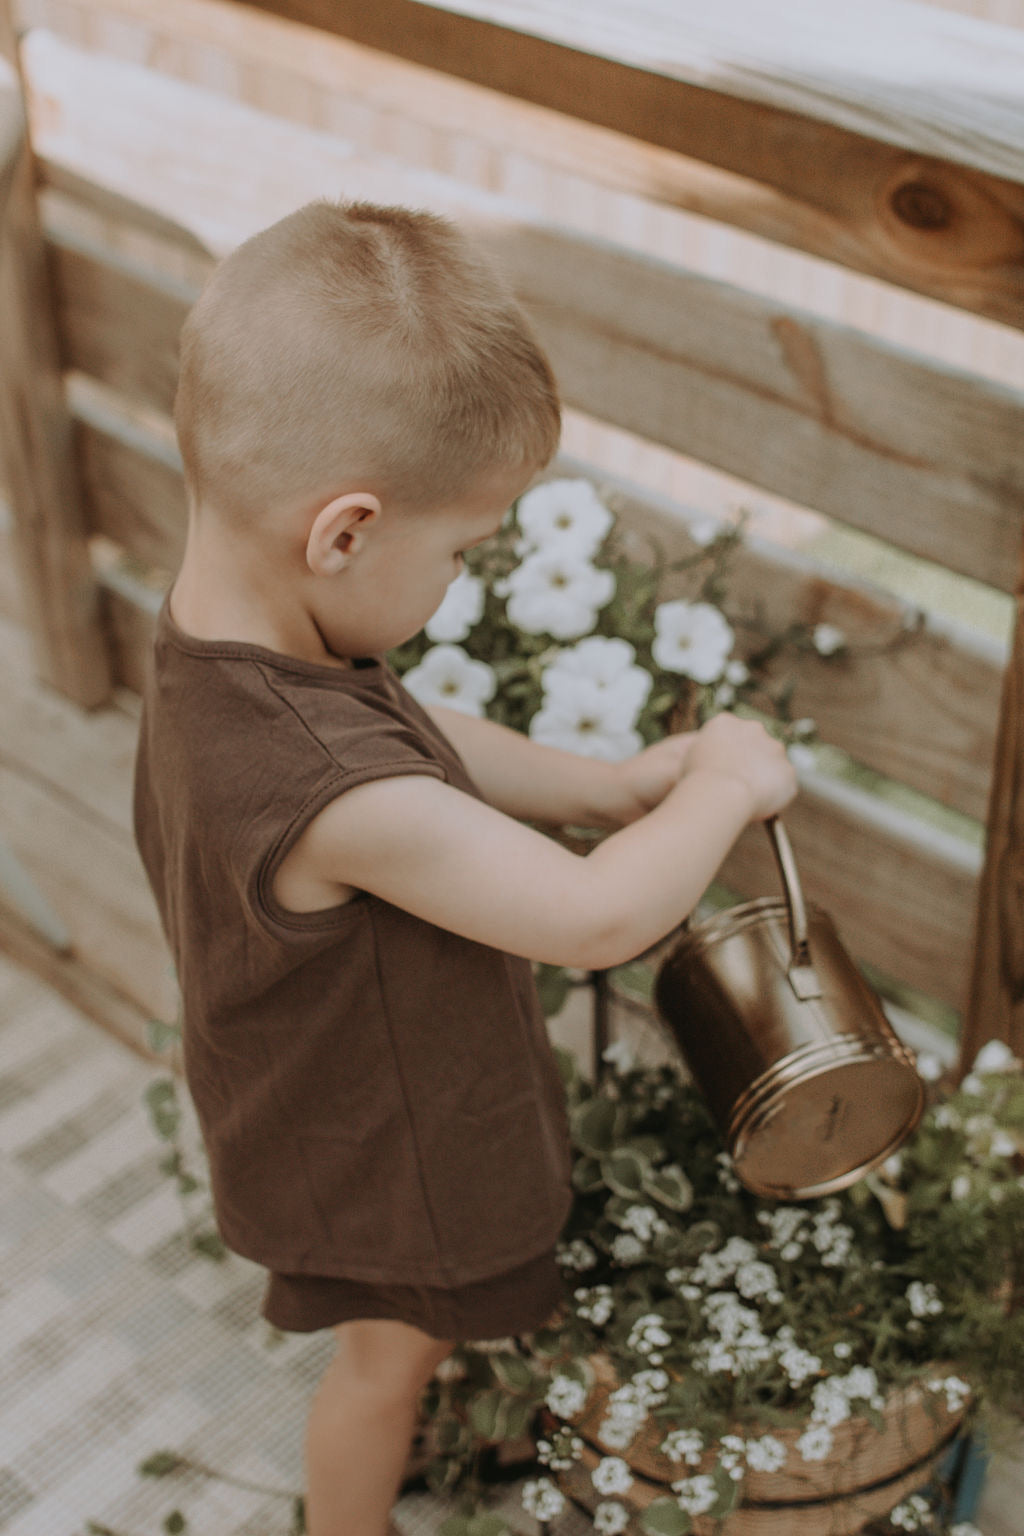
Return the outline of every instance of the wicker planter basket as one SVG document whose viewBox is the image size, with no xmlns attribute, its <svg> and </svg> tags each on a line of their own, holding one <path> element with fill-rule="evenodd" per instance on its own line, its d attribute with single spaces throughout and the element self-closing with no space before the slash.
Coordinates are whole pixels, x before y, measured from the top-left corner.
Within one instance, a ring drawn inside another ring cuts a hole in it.
<svg viewBox="0 0 1024 1536">
<path fill-rule="evenodd" d="M 881 1432 L 864 1418 L 854 1418 L 835 1428 L 833 1450 L 824 1462 L 805 1462 L 795 1447 L 804 1427 L 763 1429 L 787 1446 L 788 1464 L 777 1473 L 748 1472 L 741 1505 L 722 1521 L 700 1516 L 693 1520 L 696 1536 L 854 1536 L 871 1519 L 884 1514 L 922 1485 L 958 1430 L 965 1410 L 950 1414 L 942 1397 L 915 1385 L 890 1394 L 884 1411 L 885 1427 Z M 603 1444 L 598 1434 L 610 1394 L 619 1383 L 609 1357 L 600 1354 L 589 1357 L 596 1383 L 584 1409 L 570 1421 L 547 1418 L 551 1426 L 568 1421 L 585 1442 L 582 1458 L 556 1477 L 565 1494 L 592 1512 L 603 1497 L 592 1485 L 590 1473 L 604 1455 L 619 1456 L 631 1466 L 635 1480 L 628 1494 L 614 1496 L 635 1514 L 629 1531 L 641 1533 L 637 1515 L 655 1499 L 671 1495 L 670 1482 L 711 1470 L 713 1457 L 709 1455 L 696 1467 L 669 1460 L 657 1447 L 674 1425 L 668 1420 L 651 1420 L 624 1452 Z"/>
</svg>

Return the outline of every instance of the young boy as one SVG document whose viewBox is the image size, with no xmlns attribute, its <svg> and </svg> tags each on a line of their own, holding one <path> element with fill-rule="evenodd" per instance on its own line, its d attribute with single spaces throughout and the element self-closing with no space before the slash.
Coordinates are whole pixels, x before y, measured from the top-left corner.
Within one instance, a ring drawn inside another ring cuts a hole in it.
<svg viewBox="0 0 1024 1536">
<path fill-rule="evenodd" d="M 553 1252 L 571 1203 L 569 1142 L 562 1087 L 532 980 L 530 960 L 600 969 L 627 961 L 673 929 L 694 906 L 745 824 L 782 810 L 797 788 L 784 748 L 758 724 L 724 715 L 614 765 L 541 746 L 490 721 L 417 705 L 382 654 L 417 633 L 439 605 L 466 548 L 485 540 L 557 448 L 561 416 L 551 371 L 506 286 L 452 225 L 425 212 L 312 203 L 243 244 L 216 269 L 183 330 L 176 419 L 191 509 L 184 561 L 158 616 L 135 772 L 135 834 L 177 968 L 183 1003 L 184 1066 L 207 1148 L 217 1220 L 226 1244 L 269 1269 L 262 1314 L 284 1330 L 334 1329 L 338 1349 L 312 1402 L 305 1443 L 310 1536 L 384 1536 L 409 1449 L 419 1393 L 456 1341 L 531 1332 L 552 1313 L 563 1291 Z M 520 821 L 617 828 L 584 859 Z"/>
</svg>

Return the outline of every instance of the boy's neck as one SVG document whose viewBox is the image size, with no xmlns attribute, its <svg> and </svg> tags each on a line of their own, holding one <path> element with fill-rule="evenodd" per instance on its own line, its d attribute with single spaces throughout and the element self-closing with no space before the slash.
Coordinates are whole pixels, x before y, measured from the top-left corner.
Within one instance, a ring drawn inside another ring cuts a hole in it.
<svg viewBox="0 0 1024 1536">
<path fill-rule="evenodd" d="M 253 644 L 305 661 L 350 669 L 352 662 L 328 650 L 312 617 L 299 607 L 289 611 L 261 603 L 258 595 L 245 590 L 225 578 L 215 559 L 199 558 L 190 540 L 181 566 L 171 588 L 168 601 L 172 621 L 185 633 L 199 639 L 214 641 L 222 640 Z"/>
</svg>

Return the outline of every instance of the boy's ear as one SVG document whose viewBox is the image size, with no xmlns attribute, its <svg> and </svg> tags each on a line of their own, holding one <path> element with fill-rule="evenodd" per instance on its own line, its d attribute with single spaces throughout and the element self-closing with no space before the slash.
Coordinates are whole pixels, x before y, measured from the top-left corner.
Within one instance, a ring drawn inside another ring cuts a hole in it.
<svg viewBox="0 0 1024 1536">
<path fill-rule="evenodd" d="M 353 492 L 335 498 L 320 509 L 314 520 L 307 540 L 306 557 L 309 568 L 317 575 L 332 575 L 346 567 L 362 546 L 366 526 L 381 514 L 381 503 L 377 497 L 367 492 Z"/>
</svg>

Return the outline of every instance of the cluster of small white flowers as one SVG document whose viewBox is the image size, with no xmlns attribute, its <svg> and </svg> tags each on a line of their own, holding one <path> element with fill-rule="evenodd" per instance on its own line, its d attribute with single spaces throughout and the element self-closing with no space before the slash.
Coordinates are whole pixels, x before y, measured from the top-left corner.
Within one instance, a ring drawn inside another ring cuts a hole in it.
<svg viewBox="0 0 1024 1536">
<path fill-rule="evenodd" d="M 740 1265 L 736 1272 L 734 1280 L 737 1291 L 748 1300 L 763 1295 L 768 1302 L 774 1304 L 782 1301 L 783 1295 L 778 1286 L 778 1277 L 770 1265 L 758 1260 L 753 1260 Z"/>
<path fill-rule="evenodd" d="M 914 1280 L 907 1288 L 906 1295 L 911 1312 L 915 1318 L 921 1318 L 942 1313 L 944 1309 L 936 1285 Z"/>
<path fill-rule="evenodd" d="M 971 1395 L 971 1387 L 966 1381 L 956 1376 L 949 1376 L 944 1378 L 929 1380 L 926 1384 L 929 1390 L 945 1394 L 947 1411 L 951 1414 L 960 1412 L 966 1404 Z"/>
<path fill-rule="evenodd" d="M 853 1245 L 854 1230 L 838 1219 L 842 1208 L 836 1200 L 827 1200 L 821 1211 L 814 1215 L 811 1241 L 819 1254 L 821 1264 L 826 1267 L 840 1267 L 846 1263 Z"/>
<path fill-rule="evenodd" d="M 832 1451 L 834 1440 L 831 1428 L 823 1424 L 814 1424 L 805 1431 L 796 1442 L 797 1450 L 805 1461 L 823 1461 Z"/>
<path fill-rule="evenodd" d="M 574 1290 L 575 1310 L 579 1317 L 598 1326 L 603 1326 L 609 1321 L 614 1309 L 614 1303 L 611 1285 L 603 1284 L 591 1287 L 579 1287 Z"/>
<path fill-rule="evenodd" d="M 618 1536 L 625 1531 L 629 1523 L 630 1515 L 626 1507 L 615 1501 L 602 1501 L 597 1505 L 593 1515 L 594 1530 L 601 1536 Z"/>
<path fill-rule="evenodd" d="M 632 1204 L 620 1219 L 621 1226 L 645 1243 L 649 1243 L 653 1237 L 669 1230 L 669 1225 L 651 1205 Z"/>
<path fill-rule="evenodd" d="M 659 1449 L 673 1462 L 685 1461 L 688 1465 L 695 1466 L 700 1464 L 704 1447 L 703 1437 L 698 1430 L 672 1430 L 661 1443 Z"/>
<path fill-rule="evenodd" d="M 778 1357 L 780 1365 L 785 1372 L 792 1387 L 797 1388 L 806 1380 L 820 1372 L 822 1363 L 819 1357 L 792 1343 L 784 1345 Z"/>
<path fill-rule="evenodd" d="M 549 1386 L 545 1399 L 547 1405 L 553 1414 L 563 1418 L 571 1418 L 581 1411 L 587 1399 L 587 1390 L 581 1383 L 569 1377 L 560 1374 L 555 1376 Z"/>
<path fill-rule="evenodd" d="M 567 1244 L 563 1243 L 556 1244 L 556 1259 L 560 1266 L 573 1271 L 582 1272 L 594 1267 L 597 1262 L 597 1255 L 592 1246 L 583 1239 L 577 1238 Z"/>
<path fill-rule="evenodd" d="M 644 1369 L 634 1375 L 631 1382 L 638 1401 L 648 1410 L 661 1405 L 667 1400 L 667 1390 L 669 1383 L 669 1375 L 662 1369 Z"/>
<path fill-rule="evenodd" d="M 624 1450 L 630 1445 L 647 1419 L 647 1408 L 642 1391 L 637 1389 L 633 1382 L 628 1382 L 615 1389 L 609 1396 L 606 1416 L 598 1427 L 597 1437 L 600 1442 L 616 1450 Z"/>
<path fill-rule="evenodd" d="M 786 1446 L 774 1436 L 765 1435 L 756 1440 L 748 1440 L 746 1446 L 746 1458 L 749 1468 L 757 1472 L 772 1473 L 781 1470 L 787 1459 Z"/>
<path fill-rule="evenodd" d="M 672 1489 L 676 1494 L 680 1507 L 692 1516 L 698 1516 L 709 1511 L 717 1501 L 717 1494 L 712 1477 L 706 1474 L 699 1474 L 671 1484 Z"/>
<path fill-rule="evenodd" d="M 769 1212 L 760 1210 L 757 1219 L 770 1228 L 769 1247 L 779 1252 L 782 1259 L 787 1262 L 793 1262 L 801 1256 L 810 1220 L 809 1214 L 805 1210 L 789 1206 L 780 1206 Z"/>
<path fill-rule="evenodd" d="M 645 1245 L 634 1234 L 627 1232 L 619 1232 L 611 1244 L 611 1252 L 616 1261 L 624 1266 L 642 1261 L 646 1256 Z"/>
<path fill-rule="evenodd" d="M 890 1523 L 900 1529 L 912 1532 L 923 1529 L 931 1525 L 932 1509 L 927 1499 L 916 1493 L 895 1507 L 888 1516 Z"/>
<path fill-rule="evenodd" d="M 952 1107 L 946 1104 L 940 1104 L 931 1112 L 934 1125 L 941 1129 L 958 1129 L 961 1124 L 961 1118 L 958 1112 Z"/>
<path fill-rule="evenodd" d="M 740 1481 L 744 1475 L 747 1444 L 742 1437 L 731 1434 L 724 1434 L 719 1441 L 719 1464 L 732 1480 Z"/>
<path fill-rule="evenodd" d="M 540 1439 L 536 1442 L 538 1461 L 554 1470 L 566 1470 L 581 1456 L 584 1446 L 583 1440 L 566 1429 L 560 1429 L 554 1433 L 551 1439 Z"/>
<path fill-rule="evenodd" d="M 692 1279 L 695 1283 L 710 1287 L 718 1287 L 731 1280 L 740 1266 L 757 1260 L 757 1251 L 753 1244 L 741 1237 L 733 1237 L 719 1250 L 702 1254 L 692 1272 Z"/>
<path fill-rule="evenodd" d="M 734 1172 L 733 1160 L 728 1152 L 721 1151 L 715 1155 L 718 1166 L 718 1180 L 727 1193 L 737 1193 L 740 1188 L 740 1182 Z"/>
<path fill-rule="evenodd" d="M 648 1313 L 641 1316 L 634 1322 L 627 1341 L 627 1349 L 650 1357 L 655 1365 L 659 1363 L 652 1352 L 669 1346 L 672 1342 L 670 1334 L 666 1331 L 664 1318 L 658 1313 Z"/>
<path fill-rule="evenodd" d="M 566 1501 L 563 1495 L 550 1478 L 545 1477 L 529 1481 L 523 1486 L 521 1497 L 524 1509 L 540 1521 L 548 1521 L 561 1513 L 565 1506 Z"/>
<path fill-rule="evenodd" d="M 592 1469 L 591 1478 L 593 1485 L 598 1492 L 605 1495 L 624 1494 L 632 1487 L 634 1480 L 633 1475 L 626 1461 L 618 1457 L 605 1457 Z"/>
<path fill-rule="evenodd" d="M 879 1393 L 877 1376 L 870 1367 L 854 1367 L 844 1376 L 833 1376 L 816 1384 L 812 1391 L 812 1422 L 833 1427 L 848 1419 L 852 1412 L 851 1403 L 856 1400 L 868 1403 L 872 1408 L 881 1409 L 884 1405 L 884 1397 Z"/>
<path fill-rule="evenodd" d="M 694 1353 L 694 1366 L 708 1374 L 744 1371 L 771 1360 L 774 1352 L 772 1344 L 761 1328 L 758 1314 L 753 1309 L 743 1306 L 732 1292 L 717 1292 L 705 1298 L 702 1308 L 713 1336 L 698 1343 Z"/>
</svg>

